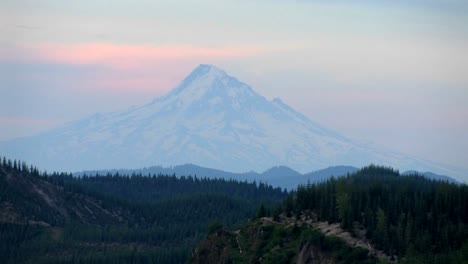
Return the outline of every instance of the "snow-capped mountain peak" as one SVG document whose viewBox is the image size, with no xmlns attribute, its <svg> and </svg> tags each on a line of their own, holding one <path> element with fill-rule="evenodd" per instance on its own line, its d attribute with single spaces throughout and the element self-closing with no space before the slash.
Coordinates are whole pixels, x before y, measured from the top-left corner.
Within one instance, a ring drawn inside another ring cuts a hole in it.
<svg viewBox="0 0 468 264">
<path fill-rule="evenodd" d="M 201 64 L 196 68 L 174 89 L 167 95 L 172 96 L 178 96 L 182 93 L 186 93 L 207 92 L 212 91 L 220 93 L 224 92 L 228 93 L 232 96 L 234 96 L 234 92 L 246 92 L 249 94 L 254 94 L 253 90 L 247 85 L 241 82 L 215 66 L 206 64 Z"/>
<path fill-rule="evenodd" d="M 225 104 L 238 108 L 247 101 L 258 100 L 264 98 L 254 92 L 252 88 L 215 66 L 207 64 L 201 64 L 196 68 L 175 88 L 167 94 L 154 100 L 152 104 L 163 105 L 170 105 L 170 108 L 179 109 L 186 109 L 201 106 L 199 105 L 209 106 Z"/>
<path fill-rule="evenodd" d="M 200 64 L 199 66 L 195 68 L 187 78 L 208 77 L 216 78 L 220 78 L 228 76 L 225 71 L 213 65 L 209 64 Z"/>
</svg>

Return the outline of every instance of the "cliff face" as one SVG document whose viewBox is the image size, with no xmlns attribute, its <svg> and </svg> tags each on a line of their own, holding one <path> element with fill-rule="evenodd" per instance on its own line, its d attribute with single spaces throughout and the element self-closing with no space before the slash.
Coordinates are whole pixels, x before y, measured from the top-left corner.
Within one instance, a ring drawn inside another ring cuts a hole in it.
<svg viewBox="0 0 468 264">
<path fill-rule="evenodd" d="M 368 250 L 358 246 L 353 247 L 339 237 L 333 236 L 326 236 L 319 230 L 303 221 L 297 221 L 290 219 L 286 220 L 284 219 L 276 222 L 269 218 L 263 218 L 255 222 L 249 224 L 240 230 L 233 232 L 221 230 L 208 236 L 208 238 L 197 246 L 192 253 L 191 263 L 312 263 L 377 263 L 377 259 L 370 254 Z"/>
</svg>

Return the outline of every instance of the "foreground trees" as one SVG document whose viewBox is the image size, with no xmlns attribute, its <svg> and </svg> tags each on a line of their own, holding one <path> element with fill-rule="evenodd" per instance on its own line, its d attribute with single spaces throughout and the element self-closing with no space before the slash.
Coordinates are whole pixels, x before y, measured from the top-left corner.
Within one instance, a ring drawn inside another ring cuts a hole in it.
<svg viewBox="0 0 468 264">
<path fill-rule="evenodd" d="M 298 211 L 311 211 L 317 215 L 319 219 L 331 222 L 339 222 L 343 228 L 353 231 L 359 226 L 365 228 L 367 237 L 379 248 L 403 261 L 429 263 L 461 263 L 468 260 L 468 186 L 438 181 L 432 181 L 417 175 L 403 176 L 393 169 L 375 166 L 371 166 L 362 169 L 355 174 L 340 178 L 333 178 L 323 183 L 299 186 L 294 198 L 294 205 Z"/>
</svg>

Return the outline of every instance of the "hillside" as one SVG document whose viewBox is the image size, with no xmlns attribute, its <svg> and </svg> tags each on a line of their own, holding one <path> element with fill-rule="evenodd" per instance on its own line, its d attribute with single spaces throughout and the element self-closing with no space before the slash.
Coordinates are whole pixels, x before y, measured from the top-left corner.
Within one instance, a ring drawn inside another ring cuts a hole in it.
<svg viewBox="0 0 468 264">
<path fill-rule="evenodd" d="M 260 219 L 245 225 L 239 231 L 233 232 L 221 229 L 196 247 L 192 256 L 192 263 L 287 263 L 388 263 L 468 263 L 468 186 L 441 181 L 430 180 L 418 175 L 401 176 L 398 172 L 388 168 L 371 166 L 362 169 L 352 175 L 336 179 L 332 178 L 323 183 L 304 185 L 286 199 L 281 207 L 269 211 L 265 209 L 259 210 Z"/>
<path fill-rule="evenodd" d="M 286 193 L 263 184 L 259 185 L 232 181 L 159 175 L 150 177 L 138 175 L 112 175 L 101 177 L 87 177 L 76 178 L 64 173 L 39 173 L 37 169 L 22 163 L 3 160 L 0 164 L 0 257 L 4 263 L 184 263 L 193 247 L 205 237 L 207 225 L 216 219 L 229 228 L 235 228 L 254 216 L 257 208 L 260 204 L 272 206 L 283 200 Z"/>
<path fill-rule="evenodd" d="M 337 236 L 323 233 L 305 221 L 292 218 L 287 218 L 283 215 L 276 220 L 269 218 L 262 218 L 245 226 L 241 229 L 236 231 L 230 231 L 219 229 L 209 235 L 207 239 L 198 245 L 192 252 L 191 263 L 203 264 L 218 263 L 296 263 L 300 264 L 307 263 L 379 263 L 379 258 L 369 253 L 368 247 L 362 246 L 357 246 L 344 241 Z M 386 258 L 379 255 L 383 262 Z"/>
</svg>

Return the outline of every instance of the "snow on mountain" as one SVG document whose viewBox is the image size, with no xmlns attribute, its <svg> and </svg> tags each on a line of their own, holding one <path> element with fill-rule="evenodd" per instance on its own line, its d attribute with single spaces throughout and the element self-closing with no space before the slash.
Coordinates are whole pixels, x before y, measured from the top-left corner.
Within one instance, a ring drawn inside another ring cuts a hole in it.
<svg viewBox="0 0 468 264">
<path fill-rule="evenodd" d="M 169 166 L 190 163 L 202 166 L 236 172 L 253 170 L 262 171 L 277 165 L 285 165 L 303 172 L 336 165 L 364 166 L 373 163 L 392 166 L 404 170 L 426 170 L 460 177 L 461 173 L 458 169 L 421 160 L 391 151 L 355 142 L 333 131 L 320 126 L 278 99 L 270 101 L 255 92 L 251 87 L 212 65 L 200 65 L 173 90 L 145 105 L 131 108 L 126 111 L 95 115 L 34 136 L 0 143 L 0 153 L 9 157 L 22 159 L 49 170 L 61 170 L 72 171 L 117 168 L 135 168 L 156 165 Z"/>
</svg>

